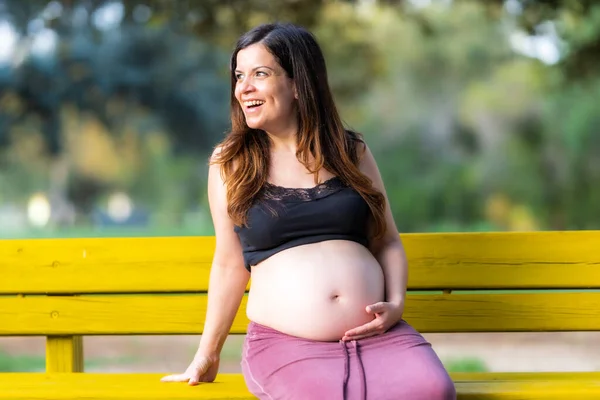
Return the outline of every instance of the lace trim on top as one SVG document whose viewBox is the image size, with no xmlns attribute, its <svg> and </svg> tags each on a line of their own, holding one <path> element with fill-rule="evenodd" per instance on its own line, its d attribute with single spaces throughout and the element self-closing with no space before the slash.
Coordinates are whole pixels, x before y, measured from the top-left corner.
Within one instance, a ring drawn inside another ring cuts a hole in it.
<svg viewBox="0 0 600 400">
<path fill-rule="evenodd" d="M 261 192 L 261 199 L 280 201 L 282 200 L 295 201 L 309 201 L 325 197 L 338 191 L 344 188 L 345 186 L 337 176 L 328 179 L 314 187 L 308 188 L 291 188 L 279 186 L 266 182 Z"/>
</svg>

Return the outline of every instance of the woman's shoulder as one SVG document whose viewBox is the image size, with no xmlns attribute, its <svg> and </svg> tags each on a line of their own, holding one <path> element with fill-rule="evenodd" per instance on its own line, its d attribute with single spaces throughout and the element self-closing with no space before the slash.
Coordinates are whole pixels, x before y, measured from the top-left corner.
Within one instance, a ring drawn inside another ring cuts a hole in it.
<svg viewBox="0 0 600 400">
<path fill-rule="evenodd" d="M 224 143 L 220 143 L 214 147 L 213 151 L 209 157 L 209 164 L 218 166 L 220 168 L 224 167 L 227 171 L 231 172 L 237 170 L 238 161 L 235 156 L 236 152 L 231 147 Z"/>
<path fill-rule="evenodd" d="M 221 143 L 214 147 L 212 152 L 209 158 L 210 163 L 218 163 L 220 162 L 223 155 L 223 152 L 225 145 Z"/>
<path fill-rule="evenodd" d="M 349 129 L 345 129 L 346 135 L 349 140 L 351 140 L 361 142 L 363 141 L 362 136 L 362 134 L 356 131 Z"/>
<path fill-rule="evenodd" d="M 346 134 L 347 144 L 348 148 L 356 161 L 359 161 L 364 155 L 367 149 L 367 145 L 364 139 L 362 134 L 353 130 L 346 129 Z"/>
</svg>

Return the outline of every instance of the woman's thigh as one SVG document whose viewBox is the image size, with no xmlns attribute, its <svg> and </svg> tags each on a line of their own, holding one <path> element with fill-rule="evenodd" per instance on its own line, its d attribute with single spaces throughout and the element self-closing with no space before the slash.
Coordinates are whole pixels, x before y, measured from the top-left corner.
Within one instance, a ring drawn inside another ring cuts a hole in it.
<svg viewBox="0 0 600 400">
<path fill-rule="evenodd" d="M 384 400 L 389 399 L 399 400 L 403 399 L 418 400 L 455 400 L 456 396 L 454 385 L 438 356 L 424 337 L 403 320 L 382 336 L 360 340 L 358 349 L 364 370 L 368 399 Z M 352 368 L 352 374 L 357 375 L 356 368 Z"/>
<path fill-rule="evenodd" d="M 242 358 L 242 371 L 249 390 L 260 399 L 274 400 L 317 399 L 343 400 L 344 360 L 342 344 L 335 342 L 316 342 L 288 336 L 262 327 L 260 333 L 250 328 L 246 337 Z"/>
<path fill-rule="evenodd" d="M 335 342 L 322 343 L 292 337 L 252 323 L 246 338 L 242 360 L 242 370 L 249 390 L 261 400 L 297 399 L 362 400 L 364 393 L 367 400 L 454 400 L 456 396 L 454 386 L 441 362 L 427 341 L 407 323 L 403 321 L 381 336 L 359 340 L 356 346 Z"/>
</svg>

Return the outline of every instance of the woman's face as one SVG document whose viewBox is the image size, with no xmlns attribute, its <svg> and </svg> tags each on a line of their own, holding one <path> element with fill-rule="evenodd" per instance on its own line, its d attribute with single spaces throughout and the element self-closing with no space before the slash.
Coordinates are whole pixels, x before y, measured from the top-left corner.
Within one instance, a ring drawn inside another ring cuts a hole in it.
<svg viewBox="0 0 600 400">
<path fill-rule="evenodd" d="M 293 129 L 297 124 L 295 106 L 295 88 L 293 82 L 264 45 L 257 43 L 239 51 L 237 56 L 235 95 L 244 113 L 247 125 L 251 128 L 264 130 L 269 133 L 276 134 L 289 129 Z"/>
</svg>

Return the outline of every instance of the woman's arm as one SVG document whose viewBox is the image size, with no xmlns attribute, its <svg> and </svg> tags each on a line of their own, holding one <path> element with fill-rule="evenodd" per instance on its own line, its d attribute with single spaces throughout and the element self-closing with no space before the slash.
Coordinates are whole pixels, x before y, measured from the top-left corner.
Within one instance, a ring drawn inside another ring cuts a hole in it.
<svg viewBox="0 0 600 400">
<path fill-rule="evenodd" d="M 218 373 L 220 354 L 240 304 L 250 277 L 249 273 L 245 268 L 239 239 L 234 231 L 234 226 L 227 212 L 226 188 L 222 179 L 220 166 L 216 164 L 210 164 L 208 180 L 208 198 L 216 236 L 216 246 L 210 273 L 208 297 L 208 303 L 203 332 L 198 349 L 191 363 L 183 374 L 170 375 L 162 378 L 163 382 L 187 382 L 191 385 L 195 385 L 199 382 L 212 382 Z"/>
<path fill-rule="evenodd" d="M 386 293 L 385 301 L 399 305 L 403 305 L 406 294 L 408 275 L 408 265 L 406 255 L 394 220 L 389 202 L 383 182 L 376 162 L 369 148 L 365 146 L 365 151 L 360 166 L 361 171 L 371 179 L 373 183 L 373 187 L 382 193 L 385 199 L 385 216 L 386 230 L 382 238 L 372 239 L 369 246 L 372 253 L 382 267 L 385 275 Z"/>
<path fill-rule="evenodd" d="M 384 274 L 385 288 L 385 301 L 366 306 L 366 311 L 374 315 L 374 320 L 364 325 L 350 330 L 345 333 L 343 340 L 355 340 L 383 333 L 402 319 L 406 294 L 408 277 L 408 265 L 406 256 L 391 210 L 382 179 L 375 160 L 368 147 L 364 144 L 364 150 L 360 165 L 361 171 L 371 179 L 374 188 L 380 191 L 385 199 L 385 215 L 386 229 L 382 237 L 370 240 L 369 249 L 381 266 Z"/>
<path fill-rule="evenodd" d="M 208 298 L 208 306 L 206 315 L 204 332 L 201 338 L 199 349 L 202 353 L 213 355 L 220 353 L 240 304 L 250 277 L 249 272 L 245 269 L 240 242 L 234 231 L 234 226 L 227 212 L 226 188 L 222 179 L 220 166 L 212 163 L 209 169 L 208 186 L 208 198 L 216 236 L 216 246 L 210 274 Z"/>
</svg>

